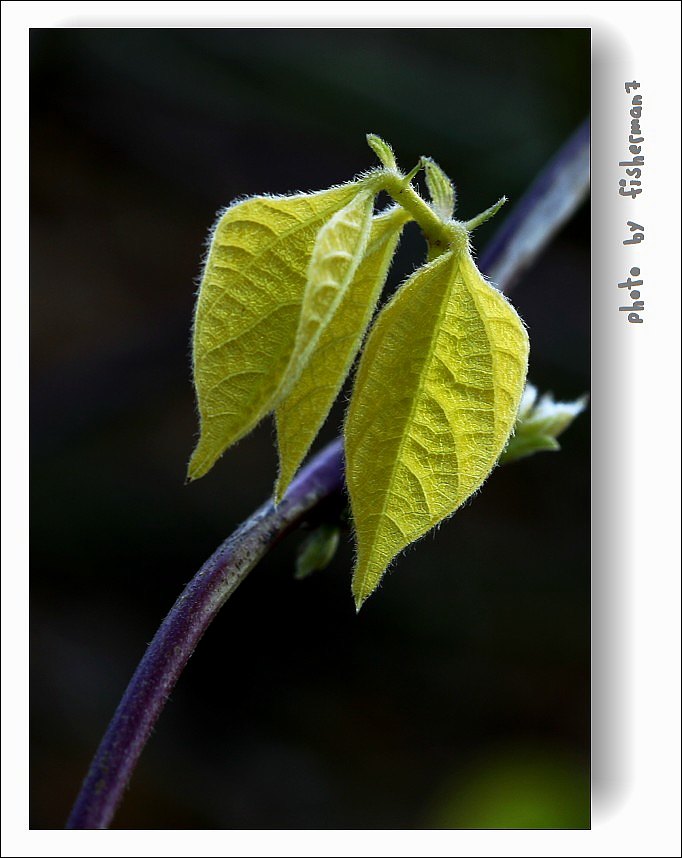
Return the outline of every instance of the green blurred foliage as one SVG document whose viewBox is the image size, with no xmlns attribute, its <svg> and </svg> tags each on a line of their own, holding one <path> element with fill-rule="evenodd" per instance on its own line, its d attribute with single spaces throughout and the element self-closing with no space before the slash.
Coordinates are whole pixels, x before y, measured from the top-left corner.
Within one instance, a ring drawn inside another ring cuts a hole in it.
<svg viewBox="0 0 682 858">
<path fill-rule="evenodd" d="M 424 827 L 467 829 L 590 829 L 589 776 L 584 762 L 556 749 L 546 749 L 530 746 L 497 749 L 495 753 L 473 761 L 457 774 L 427 815 Z"/>
</svg>

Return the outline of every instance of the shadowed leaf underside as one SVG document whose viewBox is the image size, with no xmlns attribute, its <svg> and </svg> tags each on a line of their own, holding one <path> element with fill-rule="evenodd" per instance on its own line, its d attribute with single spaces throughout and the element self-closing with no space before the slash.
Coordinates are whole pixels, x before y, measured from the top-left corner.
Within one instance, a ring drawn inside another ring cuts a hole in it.
<svg viewBox="0 0 682 858">
<path fill-rule="evenodd" d="M 334 214 L 319 232 L 312 252 L 294 347 L 284 378 L 280 395 L 285 396 L 296 382 L 328 326 L 336 323 L 337 311 L 364 256 L 372 224 L 374 195 L 372 191 L 365 190 L 357 194 L 349 204 Z"/>
<path fill-rule="evenodd" d="M 333 404 L 355 358 L 381 292 L 404 224 L 410 218 L 401 208 L 374 217 L 364 257 L 298 379 L 289 393 L 276 409 L 277 430 L 280 468 L 275 497 L 279 501 L 301 463 Z"/>
</svg>

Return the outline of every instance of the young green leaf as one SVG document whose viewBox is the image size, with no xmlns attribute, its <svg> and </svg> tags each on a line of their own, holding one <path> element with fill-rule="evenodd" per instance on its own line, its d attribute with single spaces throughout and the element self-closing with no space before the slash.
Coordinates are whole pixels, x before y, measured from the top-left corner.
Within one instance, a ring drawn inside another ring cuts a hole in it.
<svg viewBox="0 0 682 858">
<path fill-rule="evenodd" d="M 227 209 L 218 221 L 213 232 L 197 301 L 193 339 L 193 369 L 201 427 L 200 439 L 189 464 L 189 479 L 195 479 L 204 475 L 227 448 L 246 434 L 271 410 L 294 344 L 311 254 L 321 226 L 358 194 L 358 184 L 351 183 L 316 193 L 279 197 L 255 197 L 238 203 Z"/>
<path fill-rule="evenodd" d="M 396 207 L 374 218 L 365 255 L 342 299 L 330 324 L 326 327 L 300 376 L 287 396 L 277 407 L 276 416 L 280 469 L 274 498 L 279 501 L 301 463 L 327 415 L 355 358 L 375 306 L 380 294 L 404 224 L 409 218 L 402 208 Z"/>
<path fill-rule="evenodd" d="M 432 203 L 432 209 L 446 222 L 452 218 L 455 208 L 455 191 L 451 181 L 437 163 L 430 158 L 422 157 L 422 163 L 424 168 L 427 186 Z"/>
<path fill-rule="evenodd" d="M 397 165 L 394 153 L 389 144 L 377 135 L 371 133 L 366 135 L 366 139 L 369 146 L 386 168 L 390 170 L 397 170 Z"/>
<path fill-rule="evenodd" d="M 302 373 L 326 328 L 334 321 L 339 307 L 365 253 L 371 228 L 375 190 L 366 189 L 359 192 L 345 207 L 340 210 L 320 229 L 312 253 L 294 348 L 278 394 L 278 400 L 287 396 Z"/>
<path fill-rule="evenodd" d="M 505 446 L 516 417 L 527 371 L 528 343 L 525 328 L 509 302 L 480 275 L 468 250 L 451 250 L 415 272 L 379 316 L 370 335 L 359 366 L 345 429 L 347 475 L 358 548 L 353 590 L 358 608 L 377 586 L 388 564 L 399 552 L 457 509 L 486 479 Z"/>
<path fill-rule="evenodd" d="M 309 534 L 301 545 L 297 553 L 295 579 L 302 580 L 314 572 L 322 570 L 327 567 L 335 555 L 339 545 L 340 529 L 338 525 L 326 523 L 321 525 Z"/>
<path fill-rule="evenodd" d="M 524 392 L 518 412 L 514 433 L 500 459 L 500 464 L 506 464 L 542 451 L 559 451 L 560 446 L 556 438 L 566 430 L 579 414 L 585 410 L 588 398 L 582 397 L 571 402 L 555 402 L 551 394 L 544 394 L 538 401 L 538 390 L 529 382 Z"/>
</svg>

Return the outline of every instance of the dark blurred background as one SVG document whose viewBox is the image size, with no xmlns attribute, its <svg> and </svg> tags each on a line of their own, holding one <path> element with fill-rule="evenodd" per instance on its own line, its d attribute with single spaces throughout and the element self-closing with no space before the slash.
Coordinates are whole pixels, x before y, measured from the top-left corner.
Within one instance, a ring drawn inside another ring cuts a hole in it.
<svg viewBox="0 0 682 858">
<path fill-rule="evenodd" d="M 506 193 L 514 201 L 589 110 L 589 30 L 327 29 L 57 29 L 32 31 L 32 270 L 32 827 L 61 828 L 101 735 L 142 652 L 178 593 L 208 555 L 270 493 L 277 465 L 269 421 L 227 454 L 204 480 L 184 486 L 185 468 L 196 434 L 189 356 L 189 331 L 202 246 L 216 211 L 239 195 L 322 189 L 374 164 L 364 133 L 374 131 L 392 143 L 405 170 L 423 154 L 432 155 L 458 184 L 459 215 L 466 220 Z M 589 677 L 589 418 L 584 415 L 564 437 L 561 454 L 542 454 L 497 471 L 474 501 L 403 557 L 357 618 L 349 590 L 353 551 L 347 537 L 330 568 L 301 583 L 292 579 L 298 535 L 290 536 L 251 574 L 207 634 L 182 678 L 141 762 L 114 826 L 130 828 L 339 829 L 541 827 L 588 827 Z M 515 289 L 514 302 L 531 330 L 531 380 L 565 399 L 589 389 L 589 211 L 584 207 Z M 413 227 L 409 228 L 389 289 L 419 263 L 424 247 Z M 337 434 L 343 411 L 336 407 L 318 445 Z M 475 234 L 479 251 L 505 215 Z"/>
</svg>

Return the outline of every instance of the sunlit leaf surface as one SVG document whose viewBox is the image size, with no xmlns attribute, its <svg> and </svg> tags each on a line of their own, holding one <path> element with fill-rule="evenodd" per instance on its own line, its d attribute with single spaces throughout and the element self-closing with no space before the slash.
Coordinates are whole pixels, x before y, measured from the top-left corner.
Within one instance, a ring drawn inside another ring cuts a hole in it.
<svg viewBox="0 0 682 858">
<path fill-rule="evenodd" d="M 384 571 L 395 555 L 459 507 L 485 480 L 503 450 L 515 421 L 527 371 L 528 341 L 524 327 L 510 303 L 480 275 L 468 251 L 450 251 L 416 272 L 377 318 L 360 362 L 348 415 L 345 436 L 348 482 L 358 550 L 353 589 L 358 608 L 377 586 Z"/>
<path fill-rule="evenodd" d="M 200 439 L 189 464 L 189 478 L 194 479 L 205 474 L 228 447 L 245 435 L 270 411 L 293 349 L 312 251 L 320 228 L 358 193 L 357 185 L 352 183 L 317 193 L 280 197 L 255 197 L 233 205 L 221 216 L 214 230 L 199 292 L 194 326 L 193 349 L 194 376 L 201 427 Z"/>
</svg>

